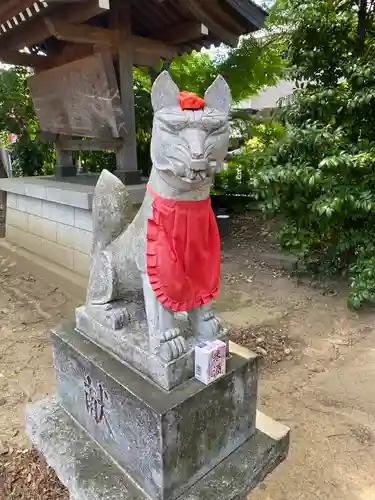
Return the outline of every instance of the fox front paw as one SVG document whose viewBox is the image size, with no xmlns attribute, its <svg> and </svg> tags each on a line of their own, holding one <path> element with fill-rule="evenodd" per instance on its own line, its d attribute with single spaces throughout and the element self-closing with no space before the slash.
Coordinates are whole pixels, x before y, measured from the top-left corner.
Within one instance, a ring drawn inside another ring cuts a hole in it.
<svg viewBox="0 0 375 500">
<path fill-rule="evenodd" d="M 163 361 L 169 362 L 181 356 L 187 352 L 187 345 L 186 341 L 180 334 L 179 329 L 174 328 L 165 331 L 159 334 L 159 341 L 158 354 Z"/>
</svg>

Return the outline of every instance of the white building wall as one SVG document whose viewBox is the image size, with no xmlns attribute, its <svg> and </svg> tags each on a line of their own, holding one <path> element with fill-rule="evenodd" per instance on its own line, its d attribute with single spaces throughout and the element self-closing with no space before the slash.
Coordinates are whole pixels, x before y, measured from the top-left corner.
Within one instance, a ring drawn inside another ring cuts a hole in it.
<svg viewBox="0 0 375 500">
<path fill-rule="evenodd" d="M 293 82 L 285 80 L 281 80 L 274 86 L 272 86 L 265 89 L 256 96 L 243 101 L 236 107 L 243 108 L 259 110 L 263 110 L 269 108 L 274 108 L 277 106 L 280 99 L 290 96 L 294 92 L 295 86 Z"/>
</svg>

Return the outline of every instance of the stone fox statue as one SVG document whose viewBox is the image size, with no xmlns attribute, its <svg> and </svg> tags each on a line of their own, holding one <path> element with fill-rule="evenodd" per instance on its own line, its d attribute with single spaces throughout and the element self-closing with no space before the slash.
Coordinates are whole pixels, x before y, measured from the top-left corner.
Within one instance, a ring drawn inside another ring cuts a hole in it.
<svg viewBox="0 0 375 500">
<path fill-rule="evenodd" d="M 206 92 L 203 100 L 196 95 L 180 91 L 167 72 L 163 72 L 154 83 L 152 90 L 154 118 L 151 146 L 152 169 L 143 204 L 134 219 L 126 188 L 118 179 L 107 171 L 103 171 L 96 187 L 93 205 L 93 229 L 94 235 L 90 281 L 88 289 L 87 305 L 108 307 L 116 301 L 123 301 L 125 307 L 132 296 L 142 290 L 148 323 L 150 351 L 168 362 L 184 354 L 188 345 L 176 326 L 175 312 L 186 312 L 196 341 L 216 338 L 220 331 L 219 322 L 211 310 L 211 303 L 218 293 L 220 274 L 220 243 L 217 225 L 210 204 L 210 189 L 216 169 L 222 165 L 228 150 L 229 134 L 228 116 L 231 103 L 230 89 L 224 79 L 219 76 Z"/>
</svg>

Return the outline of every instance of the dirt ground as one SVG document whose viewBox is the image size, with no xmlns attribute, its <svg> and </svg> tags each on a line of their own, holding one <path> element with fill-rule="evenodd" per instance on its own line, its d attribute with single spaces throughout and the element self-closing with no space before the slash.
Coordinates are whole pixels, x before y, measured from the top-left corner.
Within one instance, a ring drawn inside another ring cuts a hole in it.
<svg viewBox="0 0 375 500">
<path fill-rule="evenodd" d="M 234 221 L 231 237 L 224 240 L 222 290 L 215 307 L 222 319 L 231 326 L 233 339 L 254 349 L 264 357 L 260 383 L 259 407 L 262 411 L 291 428 L 291 448 L 289 458 L 250 495 L 251 500 L 375 500 L 374 462 L 375 458 L 375 311 L 355 313 L 346 309 L 345 290 L 331 284 L 319 286 L 301 282 L 287 272 L 268 264 L 277 247 L 269 238 L 269 227 L 255 217 Z M 50 326 L 72 317 L 74 308 L 83 298 L 70 296 L 50 280 L 23 272 L 16 259 L 2 255 L 0 249 L 0 464 L 10 463 L 8 448 L 21 449 L 28 445 L 23 430 L 24 405 L 54 392 L 54 381 L 48 331 Z M 63 500 L 65 494 L 48 496 L 28 496 L 6 496 L 4 498 L 47 499 Z M 33 483 L 29 470 L 25 465 L 24 482 L 26 488 L 28 476 Z"/>
</svg>

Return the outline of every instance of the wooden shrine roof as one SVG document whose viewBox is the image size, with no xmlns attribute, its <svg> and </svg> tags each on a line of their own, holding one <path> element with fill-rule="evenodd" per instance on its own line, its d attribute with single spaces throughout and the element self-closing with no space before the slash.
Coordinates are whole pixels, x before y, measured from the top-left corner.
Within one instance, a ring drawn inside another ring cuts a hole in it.
<svg viewBox="0 0 375 500">
<path fill-rule="evenodd" d="M 111 29 L 111 20 L 108 0 L 1 0 L 0 13 L 0 60 L 7 63 L 23 65 L 43 69 L 84 57 L 102 46 L 115 50 L 117 42 L 115 30 Z M 250 0 L 131 0 L 131 13 L 133 56 L 134 64 L 152 65 L 160 59 L 168 59 L 176 55 L 206 46 L 223 42 L 229 45 L 235 45 L 240 35 L 255 31 L 263 25 L 266 14 L 262 9 Z M 42 49 L 48 57 L 36 56 L 33 49 L 37 47 Z M 31 54 L 20 53 L 26 46 L 31 50 Z"/>
</svg>

